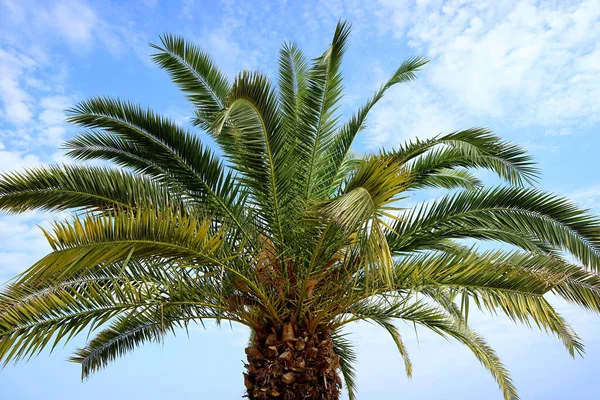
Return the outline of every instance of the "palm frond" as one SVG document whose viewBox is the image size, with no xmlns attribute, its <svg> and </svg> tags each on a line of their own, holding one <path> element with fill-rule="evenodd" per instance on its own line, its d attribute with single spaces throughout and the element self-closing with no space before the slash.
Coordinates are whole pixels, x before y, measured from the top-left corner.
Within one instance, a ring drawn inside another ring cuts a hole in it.
<svg viewBox="0 0 600 400">
<path fill-rule="evenodd" d="M 37 209 L 56 211 L 71 209 L 81 209 L 91 211 L 108 211 L 117 208 L 130 209 L 154 207 L 159 208 L 175 207 L 183 210 L 185 206 L 182 198 L 165 186 L 145 177 L 114 169 L 100 167 L 63 165 L 29 169 L 22 172 L 13 172 L 0 175 L 0 209 L 17 213 Z"/>
<path fill-rule="evenodd" d="M 119 316 L 107 327 L 100 332 L 82 348 L 77 349 L 69 361 L 81 364 L 82 370 L 82 379 L 88 378 L 92 373 L 104 368 L 112 362 L 147 342 L 159 342 L 164 340 L 165 335 L 170 334 L 176 335 L 176 329 L 187 328 L 191 321 L 201 321 L 218 317 L 209 309 L 183 305 L 170 306 L 161 304 L 152 309 L 147 309 L 141 312 L 135 311 Z"/>
<path fill-rule="evenodd" d="M 187 265 L 221 266 L 217 253 L 224 241 L 224 233 L 220 230 L 214 233 L 211 229 L 211 221 L 200 221 L 192 217 L 187 217 L 176 211 L 170 210 L 151 210 L 145 209 L 130 213 L 120 211 L 74 218 L 71 222 L 56 222 L 51 232 L 45 231 L 46 237 L 53 251 L 20 275 L 19 282 L 37 282 L 49 279 L 68 279 L 80 273 L 121 261 L 145 257 L 156 258 L 164 258 L 174 264 L 178 262 Z"/>
<path fill-rule="evenodd" d="M 429 329 L 443 337 L 451 337 L 468 347 L 485 368 L 487 368 L 495 379 L 503 393 L 506 400 L 518 400 L 518 395 L 508 372 L 494 351 L 478 334 L 463 323 L 455 321 L 451 316 L 439 309 L 433 308 L 422 301 L 410 302 L 406 299 L 393 302 L 381 299 L 377 301 L 365 301 L 355 304 L 346 311 L 352 316 L 342 322 L 341 325 L 358 320 L 367 320 L 375 318 L 392 320 L 397 319 L 414 323 Z"/>
<path fill-rule="evenodd" d="M 293 43 L 285 43 L 281 48 L 279 60 L 279 79 L 278 83 L 279 91 L 280 108 L 282 113 L 282 117 L 288 133 L 293 139 L 293 145 L 298 145 L 296 144 L 298 129 L 299 119 L 303 103 L 303 98 L 306 94 L 308 78 L 308 64 L 304 55 L 300 49 Z"/>
<path fill-rule="evenodd" d="M 394 232 L 387 235 L 392 251 L 398 253 L 428 248 L 429 244 L 438 243 L 441 239 L 462 238 L 487 239 L 510 243 L 531 250 L 537 248 L 536 243 L 547 244 L 551 249 L 568 251 L 589 268 L 597 271 L 600 266 L 600 223 L 598 219 L 588 214 L 566 199 L 542 192 L 536 189 L 529 189 L 514 187 L 500 187 L 494 188 L 463 192 L 451 195 L 400 214 L 399 220 L 394 226 Z M 528 248 L 523 246 L 523 239 L 532 239 Z"/>
<path fill-rule="evenodd" d="M 441 168 L 433 171 L 429 171 L 425 174 L 415 173 L 414 169 L 410 169 L 410 173 L 413 177 L 414 181 L 410 186 L 410 190 L 417 190 L 423 188 L 436 188 L 455 189 L 459 188 L 470 190 L 474 190 L 483 187 L 483 182 L 472 173 L 469 170 L 456 168 Z"/>
<path fill-rule="evenodd" d="M 258 73 L 250 73 L 244 72 L 236 78 L 228 98 L 228 108 L 224 110 L 218 118 L 214 127 L 216 134 L 224 136 L 222 141 L 226 142 L 232 164 L 242 175 L 242 179 L 252 193 L 251 199 L 256 207 L 259 207 L 274 232 L 278 241 L 283 242 L 283 228 L 282 215 L 285 211 L 286 203 L 282 202 L 290 185 L 289 177 L 292 172 L 286 162 L 284 134 L 275 93 L 266 77 Z M 231 125 L 229 131 L 223 131 L 223 126 Z"/>
<path fill-rule="evenodd" d="M 384 221 L 389 214 L 390 204 L 395 201 L 396 197 L 405 190 L 410 177 L 402 173 L 395 163 L 378 157 L 363 160 L 349 180 L 344 185 L 344 193 L 326 203 L 323 209 L 324 214 L 337 224 L 343 230 L 349 233 L 360 231 L 364 250 L 367 278 L 375 272 L 390 282 L 393 259 L 385 235 L 388 224 Z"/>
<path fill-rule="evenodd" d="M 337 24 L 331 46 L 322 56 L 316 59 L 309 73 L 308 82 L 308 87 L 301 118 L 303 125 L 298 128 L 301 139 L 299 149 L 302 155 L 299 161 L 306 168 L 306 172 L 301 175 L 302 181 L 301 189 L 305 199 L 311 198 L 315 190 L 320 184 L 319 179 L 322 169 L 326 164 L 326 151 L 332 143 L 336 126 L 339 118 L 336 114 L 343 90 L 342 77 L 340 70 L 341 62 L 347 46 L 347 40 L 350 33 L 350 26 L 347 22 L 343 21 Z"/>
<path fill-rule="evenodd" d="M 76 350 L 75 354 L 68 360 L 82 365 L 82 379 L 87 378 L 91 374 L 105 367 L 114 360 L 135 349 L 145 342 L 160 341 L 166 333 L 174 333 L 174 322 L 169 318 L 161 318 L 159 307 L 151 313 L 143 313 L 135 312 L 119 317 L 82 348 Z"/>
<path fill-rule="evenodd" d="M 135 142 L 116 135 L 98 130 L 86 132 L 80 134 L 66 142 L 63 146 L 67 151 L 66 155 L 80 161 L 91 160 L 105 160 L 113 162 L 119 166 L 141 174 L 147 175 L 164 182 L 166 184 L 173 185 L 174 180 L 169 178 L 170 174 L 153 159 L 148 154 L 142 147 L 138 146 Z"/>
<path fill-rule="evenodd" d="M 84 288 L 77 291 L 64 289 L 55 291 L 44 296 L 32 298 L 24 304 L 6 309 L 2 314 L 0 321 L 0 358 L 6 363 L 37 355 L 48 345 L 55 347 L 62 341 L 68 341 L 87 327 L 99 326 L 109 321 L 116 316 L 122 313 L 156 306 L 161 300 L 139 295 L 143 293 L 137 285 L 122 283 L 118 291 L 105 291 L 100 283 L 90 283 Z M 23 297 L 18 286 L 12 286 L 9 295 L 18 298 Z"/>
<path fill-rule="evenodd" d="M 82 103 L 70 110 L 69 121 L 86 128 L 95 129 L 102 129 L 107 133 L 92 132 L 68 142 L 67 147 L 71 150 L 68 154 L 73 157 L 84 160 L 99 158 L 117 161 L 120 165 L 147 172 L 151 172 L 160 179 L 170 182 L 175 182 L 177 186 L 184 187 L 197 202 L 210 202 L 241 229 L 244 224 L 238 204 L 237 184 L 233 176 L 226 171 L 222 163 L 211 149 L 202 145 L 198 138 L 167 119 L 133 104 L 107 98 L 94 98 Z"/>
<path fill-rule="evenodd" d="M 407 377 L 411 379 L 412 375 L 413 367 L 406 347 L 398 330 L 391 320 L 385 318 L 375 317 L 371 318 L 375 323 L 379 325 L 383 328 L 389 333 L 393 340 L 399 353 L 403 359 L 404 364 Z"/>
<path fill-rule="evenodd" d="M 392 156 L 400 163 L 412 163 L 412 170 L 417 180 L 443 169 L 459 167 L 488 169 L 494 172 L 501 178 L 512 184 L 534 183 L 539 173 L 531 158 L 522 147 L 503 141 L 486 128 L 471 128 L 426 140 L 416 139 L 401 146 L 396 150 L 389 152 L 384 152 L 384 156 Z"/>
<path fill-rule="evenodd" d="M 332 334 L 332 338 L 335 354 L 339 356 L 340 366 L 341 373 L 345 382 L 349 400 L 356 400 L 356 372 L 354 366 L 356 362 L 356 354 L 351 341 L 346 338 L 346 334 L 341 333 L 340 331 L 336 331 Z"/>
<path fill-rule="evenodd" d="M 350 153 L 350 148 L 357 134 L 364 129 L 366 125 L 367 117 L 372 108 L 382 99 L 387 91 L 392 87 L 397 84 L 411 81 L 416 79 L 416 72 L 429 61 L 424 58 L 417 56 L 408 59 L 404 61 L 389 80 L 374 94 L 372 98 L 353 115 L 350 120 L 340 127 L 332 144 L 327 151 L 326 159 L 330 160 L 330 166 L 326 167 L 329 178 L 326 183 L 331 183 L 331 178 L 340 173 L 340 169 L 343 162 Z"/>
<path fill-rule="evenodd" d="M 564 281 L 569 278 L 571 271 L 547 256 L 515 252 L 489 251 L 481 254 L 470 251 L 451 254 L 428 254 L 405 258 L 397 264 L 397 288 L 420 292 L 423 288 L 432 290 L 447 289 L 463 295 L 463 317 L 466 321 L 468 314 L 468 302 L 471 298 L 479 308 L 493 313 L 500 310 L 512 320 L 524 323 L 530 327 L 532 322 L 540 328 L 552 333 L 562 340 L 571 355 L 583 353 L 583 345 L 578 337 L 554 309 L 542 296 L 547 293 L 564 285 Z M 591 304 L 592 307 L 599 300 L 597 296 Z M 447 303 L 445 309 L 452 307 Z"/>
<path fill-rule="evenodd" d="M 195 123 L 208 130 L 213 121 L 214 114 L 225 107 L 227 95 L 229 91 L 230 84 L 225 76 L 215 65 L 208 54 L 195 45 L 176 35 L 165 34 L 160 37 L 161 45 L 151 44 L 158 52 L 151 56 L 153 61 L 168 72 L 172 79 L 187 96 L 195 107 L 196 115 Z"/>
</svg>

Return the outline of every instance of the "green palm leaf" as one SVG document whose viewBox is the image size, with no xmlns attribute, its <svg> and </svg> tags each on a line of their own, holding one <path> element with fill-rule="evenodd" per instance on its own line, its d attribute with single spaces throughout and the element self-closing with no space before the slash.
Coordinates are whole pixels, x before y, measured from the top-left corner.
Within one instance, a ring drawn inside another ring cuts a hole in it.
<svg viewBox="0 0 600 400">
<path fill-rule="evenodd" d="M 447 196 L 430 204 L 425 204 L 399 216 L 399 220 L 394 227 L 394 232 L 389 234 L 392 251 L 399 252 L 426 249 L 432 244 L 448 238 L 468 238 L 489 239 L 517 245 L 523 244 L 512 240 L 514 236 L 505 236 L 502 232 L 508 232 L 527 240 L 532 246 L 541 242 L 554 249 L 568 251 L 591 269 L 598 270 L 600 258 L 600 223 L 598 219 L 582 211 L 566 199 L 542 192 L 536 189 L 526 189 L 515 187 L 500 187 L 489 189 L 463 192 Z M 527 250 L 531 249 L 523 246 Z"/>
<path fill-rule="evenodd" d="M 53 210 L 80 209 L 91 211 L 109 211 L 116 208 L 146 208 L 153 205 L 158 208 L 169 207 L 184 207 L 183 200 L 176 194 L 154 181 L 143 176 L 134 175 L 125 171 L 101 167 L 87 167 L 66 165 L 32 169 L 19 173 L 13 173 L 5 174 L 0 177 L 0 209 L 13 212 L 22 212 L 37 209 Z"/>
<path fill-rule="evenodd" d="M 230 86 L 228 80 L 212 61 L 209 55 L 193 44 L 178 36 L 167 34 L 161 36 L 161 45 L 150 44 L 158 52 L 152 55 L 153 61 L 168 72 L 174 82 L 186 93 L 196 110 L 196 124 L 205 128 L 209 128 L 215 113 L 221 110 L 225 105 Z"/>
</svg>

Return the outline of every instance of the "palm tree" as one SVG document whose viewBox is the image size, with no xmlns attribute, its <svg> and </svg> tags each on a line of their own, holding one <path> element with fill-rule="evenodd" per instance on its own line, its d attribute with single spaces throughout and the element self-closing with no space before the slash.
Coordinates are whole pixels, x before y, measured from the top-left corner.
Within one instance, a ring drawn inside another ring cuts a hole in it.
<svg viewBox="0 0 600 400">
<path fill-rule="evenodd" d="M 338 108 L 342 95 L 341 63 L 350 30 L 348 23 L 340 22 L 328 50 L 310 63 L 294 43 L 282 45 L 277 89 L 262 73 L 243 71 L 231 83 L 202 50 L 178 37 L 164 34 L 152 58 L 187 95 L 195 110 L 194 125 L 210 134 L 215 145 L 204 145 L 195 134 L 141 106 L 109 98 L 91 98 L 70 110 L 69 121 L 88 130 L 66 143 L 67 154 L 77 160 L 105 160 L 120 168 L 82 164 L 44 167 L 0 176 L 0 210 L 16 213 L 32 210 L 71 211 L 71 217 L 44 232 L 53 251 L 7 284 L 0 294 L 0 359 L 7 363 L 37 355 L 42 349 L 66 342 L 86 328 L 98 333 L 69 360 L 81 364 L 84 378 L 143 343 L 161 340 L 168 334 L 193 322 L 235 322 L 251 329 L 244 380 L 248 399 L 338 399 L 343 381 L 351 399 L 355 398 L 354 352 L 343 327 L 357 321 L 371 321 L 388 332 L 403 358 L 408 376 L 412 366 L 395 322 L 407 321 L 463 343 L 492 374 L 506 399 L 517 399 L 516 391 L 497 355 L 467 323 L 470 303 L 485 311 L 505 313 L 512 321 L 540 327 L 560 338 L 571 355 L 584 352 L 582 342 L 544 296 L 550 293 L 591 311 L 600 312 L 600 221 L 564 199 L 532 187 L 538 170 L 522 148 L 503 141 L 484 128 L 467 129 L 424 140 L 413 140 L 392 150 L 359 156 L 350 151 L 352 142 L 365 125 L 367 114 L 391 86 L 412 80 L 426 61 L 418 56 L 404 61 L 390 79 L 345 123 L 340 125 Z M 426 187 L 448 189 L 446 196 L 407 209 L 401 200 Z M 503 185 L 486 189 L 472 171 L 488 169 L 503 179 Z M 500 244 L 501 249 L 482 251 L 476 246 L 480 240 Z"/>
</svg>

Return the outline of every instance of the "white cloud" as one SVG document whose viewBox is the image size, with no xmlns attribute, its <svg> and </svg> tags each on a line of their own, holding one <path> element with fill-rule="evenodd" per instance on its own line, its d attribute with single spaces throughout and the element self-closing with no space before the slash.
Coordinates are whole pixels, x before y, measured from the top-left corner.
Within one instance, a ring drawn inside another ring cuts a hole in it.
<svg viewBox="0 0 600 400">
<path fill-rule="evenodd" d="M 30 151 L 41 146 L 50 146 L 55 148 L 63 141 L 66 131 L 64 110 L 73 102 L 69 97 L 55 94 L 48 96 L 48 92 L 56 93 L 62 91 L 61 85 L 46 79 L 41 70 L 47 71 L 45 63 L 40 65 L 28 56 L 15 50 L 4 50 L 0 47 L 0 108 L 2 112 L 0 116 L 0 128 L 4 128 L 0 133 L 6 146 L 13 151 L 17 148 L 26 148 Z M 0 161 L 3 166 L 15 162 L 21 153 L 17 152 Z M 34 100 L 44 95 L 38 102 Z"/>
<path fill-rule="evenodd" d="M 2 114 L 4 120 L 14 124 L 22 124 L 28 122 L 33 117 L 32 104 L 32 98 L 21 86 L 20 81 L 30 70 L 34 68 L 35 62 L 30 58 L 22 54 L 6 51 L 0 48 L 0 97 L 3 107 Z"/>
<path fill-rule="evenodd" d="M 49 252 L 50 248 L 40 228 L 34 223 L 45 223 L 41 214 L 32 212 L 27 213 L 14 216 L 0 218 L 0 237 L 11 239 L 0 244 L 0 283 L 5 278 L 7 279 L 24 270 L 44 255 Z"/>
<path fill-rule="evenodd" d="M 41 131 L 40 139 L 43 143 L 51 146 L 56 147 L 60 146 L 64 141 L 66 132 L 66 128 L 62 126 L 49 126 Z"/>
<path fill-rule="evenodd" d="M 65 109 L 72 105 L 75 97 L 66 88 L 66 68 L 61 58 L 54 55 L 53 46 L 67 44 L 78 53 L 100 46 L 112 53 L 122 52 L 125 48 L 121 39 L 129 31 L 117 25 L 111 25 L 95 10 L 84 1 L 59 1 L 50 3 L 9 2 L 5 1 L 0 4 L 0 91 L 0 138 L 11 153 L 1 161 L 3 166 L 30 164 L 33 156 L 25 156 L 23 150 L 38 153 L 43 162 L 54 158 L 53 153 L 64 139 L 67 132 L 65 121 Z M 140 38 L 132 33 L 132 43 L 137 44 Z"/>
<path fill-rule="evenodd" d="M 444 108 L 450 103 L 463 116 L 499 119 L 515 126 L 537 126 L 549 128 L 549 134 L 567 134 L 566 126 L 590 125 L 600 121 L 600 41 L 600 9 L 596 1 L 565 2 L 501 1 L 496 2 L 463 0 L 402 2 L 380 0 L 381 11 L 378 13 L 382 29 L 403 40 L 408 39 L 409 46 L 433 60 L 425 69 L 424 75 L 430 94 L 421 93 L 421 97 L 431 99 L 434 103 L 429 109 Z M 428 119 L 431 113 L 425 112 L 417 118 Z"/>
<path fill-rule="evenodd" d="M 4 28 L 0 32 L 0 38 L 6 43 L 21 49 L 38 47 L 47 48 L 51 45 L 68 45 L 71 51 L 76 53 L 85 54 L 96 48 L 104 49 L 115 55 L 120 55 L 129 50 L 147 62 L 147 51 L 142 51 L 140 47 L 147 48 L 147 39 L 137 31 L 130 29 L 130 25 L 121 21 L 112 21 L 118 18 L 111 15 L 111 21 L 105 15 L 116 11 L 119 7 L 113 7 L 107 10 L 100 10 L 83 0 L 64 0 L 53 2 L 36 2 L 29 0 L 24 0 L 20 2 L 10 2 L 0 3 L 0 22 Z M 9 18 L 2 15 L 3 11 Z"/>
<path fill-rule="evenodd" d="M 461 117 L 451 109 L 452 104 L 444 104 L 420 81 L 400 85 L 388 91 L 383 100 L 371 111 L 366 132 L 366 146 L 370 149 L 375 149 L 385 144 L 393 147 L 409 139 L 417 137 L 422 138 L 431 137 L 442 132 L 446 132 L 456 129 L 460 126 Z"/>
<path fill-rule="evenodd" d="M 139 54 L 137 47 L 138 41 L 135 33 L 117 24 L 112 24 L 102 17 L 97 11 L 84 1 L 74 1 L 70 0 L 57 2 L 52 9 L 32 15 L 34 19 L 41 20 L 49 32 L 55 32 L 69 44 L 74 51 L 86 53 L 96 46 L 103 47 L 116 56 L 129 48 L 133 48 L 135 54 Z"/>
<path fill-rule="evenodd" d="M 47 23 L 66 39 L 69 42 L 74 45 L 89 45 L 93 39 L 93 33 L 99 22 L 97 15 L 90 7 L 82 3 L 74 1 L 60 2 L 56 4 L 51 12 L 47 17 Z"/>
<path fill-rule="evenodd" d="M 75 102 L 75 96 L 65 83 L 67 76 L 64 62 L 65 48 L 67 52 L 85 53 L 95 49 L 103 49 L 113 54 L 119 54 L 126 50 L 131 50 L 138 55 L 143 54 L 138 51 L 139 43 L 148 41 L 139 34 L 118 24 L 110 24 L 98 10 L 84 1 L 30 2 L 26 0 L 13 2 L 0 0 L 0 100 L 0 173 L 18 170 L 50 163 L 67 161 L 58 147 L 64 140 L 68 130 L 65 120 L 65 110 Z M 0 216 L 0 239 L 7 239 L 0 243 L 0 283 L 26 268 L 49 251 L 49 247 L 37 224 L 46 224 L 49 218 L 54 219 L 59 217 L 26 214 L 22 215 Z M 61 47 L 59 54 L 54 51 L 57 46 Z"/>
<path fill-rule="evenodd" d="M 21 169 L 25 167 L 29 167 L 36 166 L 41 164 L 41 162 L 37 155 L 32 154 L 18 151 L 14 151 L 0 150 L 0 172 L 12 170 L 16 170 Z"/>
<path fill-rule="evenodd" d="M 40 100 L 40 107 L 43 109 L 39 116 L 40 122 L 49 125 L 63 124 L 65 120 L 65 110 L 73 104 L 72 100 L 65 96 L 53 96 L 49 97 L 45 97 Z"/>
<path fill-rule="evenodd" d="M 194 15 L 194 7 L 195 1 L 193 0 L 182 0 L 182 3 L 180 12 L 183 17 L 187 19 L 192 19 Z"/>
<path fill-rule="evenodd" d="M 589 209 L 600 209 L 600 184 L 597 184 L 574 192 L 569 194 L 569 198 L 581 207 Z"/>
<path fill-rule="evenodd" d="M 219 65 L 223 65 L 227 69 L 232 70 L 227 72 L 235 73 L 233 69 L 237 62 L 240 52 L 239 45 L 234 41 L 230 39 L 228 34 L 223 31 L 216 31 L 208 35 L 208 49 L 210 50 L 210 54 L 218 61 Z"/>
<path fill-rule="evenodd" d="M 171 120 L 177 124 L 181 126 L 189 126 L 194 116 L 189 107 L 183 107 L 174 105 L 170 105 L 164 112 L 163 114 Z"/>
<path fill-rule="evenodd" d="M 572 134 L 571 130 L 567 128 L 552 128 L 548 129 L 544 132 L 546 136 L 567 136 Z"/>
</svg>

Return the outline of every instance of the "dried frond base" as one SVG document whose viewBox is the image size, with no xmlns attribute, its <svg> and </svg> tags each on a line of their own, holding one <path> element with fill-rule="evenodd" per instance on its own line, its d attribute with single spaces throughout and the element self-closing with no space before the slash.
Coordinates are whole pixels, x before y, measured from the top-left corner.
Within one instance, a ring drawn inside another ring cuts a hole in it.
<svg viewBox="0 0 600 400">
<path fill-rule="evenodd" d="M 339 357 L 333 352 L 333 344 L 329 333 L 325 332 L 309 335 L 305 333 L 298 335 L 291 335 L 290 329 L 283 329 L 281 334 L 272 333 L 264 337 L 256 337 L 253 347 L 246 348 L 248 362 L 245 366 L 247 371 L 244 375 L 244 381 L 247 391 L 246 397 L 252 400 L 283 399 L 281 400 L 320 399 L 334 400 L 339 398 L 341 387 L 341 379 L 338 374 L 339 364 Z"/>
</svg>

